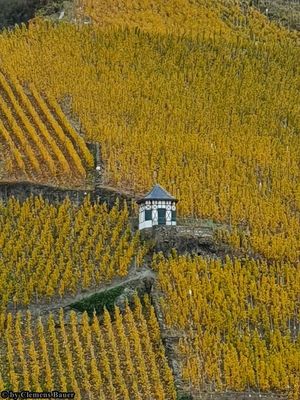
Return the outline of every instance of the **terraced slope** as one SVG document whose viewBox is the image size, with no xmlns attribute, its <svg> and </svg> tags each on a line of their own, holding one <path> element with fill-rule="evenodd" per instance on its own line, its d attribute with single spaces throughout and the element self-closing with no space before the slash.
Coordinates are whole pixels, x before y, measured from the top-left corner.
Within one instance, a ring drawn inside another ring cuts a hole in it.
<svg viewBox="0 0 300 400">
<path fill-rule="evenodd" d="M 48 107 L 53 98 L 71 97 L 73 109 L 83 124 L 87 138 L 100 142 L 105 170 L 104 184 L 137 192 L 146 191 L 155 179 L 179 198 L 179 213 L 184 216 L 199 217 L 224 222 L 232 227 L 231 231 L 220 232 L 220 238 L 241 249 L 240 254 L 259 254 L 263 262 L 255 260 L 219 262 L 205 259 L 173 258 L 163 261 L 158 265 L 162 315 L 170 330 L 180 330 L 183 334 L 178 353 L 182 357 L 180 367 L 185 384 L 201 392 L 207 387 L 212 390 L 230 390 L 285 391 L 295 400 L 299 400 L 299 310 L 300 206 L 299 35 L 272 23 L 255 9 L 234 1 L 205 0 L 149 1 L 102 1 L 82 2 L 79 11 L 90 15 L 89 24 L 53 24 L 39 19 L 0 36 L 1 61 L 3 70 L 19 79 L 24 88 L 29 81 L 27 96 L 36 103 L 35 90 L 48 96 L 42 98 Z M 59 216 L 48 204 L 36 213 L 36 205 L 26 203 L 20 212 L 19 204 L 11 203 L 13 214 L 1 219 L 3 248 L 5 259 L 1 266 L 3 280 L 11 279 L 9 287 L 1 291 L 3 307 L 14 302 L 26 305 L 37 295 L 50 297 L 79 290 L 116 273 L 125 274 L 133 256 L 131 244 L 142 249 L 135 240 L 129 241 L 126 231 L 121 235 L 123 224 L 118 225 L 118 212 L 109 247 L 110 227 L 100 209 L 87 205 L 83 214 L 68 211 L 65 204 Z M 2 359 L 1 368 L 4 384 L 16 387 L 27 378 L 21 345 L 5 331 L 6 354 Z M 89 381 L 82 365 L 89 363 L 81 358 L 73 368 L 60 363 L 64 349 L 52 336 L 48 373 L 53 368 L 56 383 L 63 389 L 65 384 L 56 373 L 76 371 L 70 386 L 80 379 L 88 389 Z M 43 346 L 37 356 L 31 345 L 24 358 L 33 360 L 34 372 L 32 384 L 38 386 L 38 360 L 42 358 Z M 37 163 L 42 164 L 42 148 L 26 134 L 34 150 L 29 170 Z M 142 386 L 139 398 L 151 398 L 146 374 L 141 374 L 137 384 Z M 139 340 L 148 334 L 141 322 L 139 332 L 131 343 L 137 351 Z M 121 379 L 113 382 L 112 387 L 122 397 L 126 391 Z M 110 358 L 117 369 L 120 343 Z M 26 120 L 19 115 L 15 117 L 26 133 Z M 66 145 L 64 156 L 72 165 L 71 154 Z M 77 351 L 72 357 L 80 354 L 80 346 L 76 338 L 73 343 Z M 9 118 L 3 113 L 4 127 L 9 130 Z M 44 254 L 51 257 L 47 266 L 41 260 Z M 87 354 L 93 348 L 86 334 Z M 3 94 L 5 105 L 9 100 L 9 92 Z M 147 377 L 157 384 L 157 374 Z M 138 357 L 137 366 L 142 367 L 142 357 Z M 39 115 L 46 108 L 38 104 Z M 52 119 L 41 121 L 50 127 Z M 6 155 L 11 151 L 4 140 Z M 109 392 L 103 397 L 112 400 Z M 30 332 L 25 342 L 30 344 Z"/>
<path fill-rule="evenodd" d="M 84 182 L 87 175 L 87 170 L 93 167 L 93 158 L 84 141 L 73 128 L 57 102 L 52 96 L 42 96 L 32 83 L 26 89 L 15 79 L 0 72 L 0 143 L 6 156 L 6 163 L 1 172 L 0 179 L 8 181 L 27 180 L 59 185 L 78 185 Z"/>
<path fill-rule="evenodd" d="M 291 28 L 299 18 L 299 5 L 296 1 L 242 0 L 175 0 L 168 2 L 161 0 L 152 0 L 146 1 L 134 0 L 130 1 L 121 0 L 116 3 L 114 0 L 81 0 L 77 2 L 78 17 L 90 16 L 90 22 L 96 24 L 102 28 L 114 27 L 118 26 L 123 27 L 128 26 L 141 29 L 148 32 L 171 33 L 178 35 L 197 35 L 201 34 L 222 35 L 232 39 L 237 36 L 244 37 L 251 32 L 260 36 L 272 31 L 272 27 L 266 22 L 268 17 L 285 23 Z"/>
<path fill-rule="evenodd" d="M 7 205 L 0 203 L 0 280 L 7 283 L 0 290 L 0 310 L 5 310 L 7 305 L 24 305 L 70 294 L 80 293 L 83 289 L 94 288 L 118 276 L 125 277 L 134 262 L 136 266 L 140 266 L 146 249 L 140 242 L 138 232 L 133 235 L 130 231 L 127 209 L 119 210 L 117 205 L 108 211 L 106 205 L 91 205 L 88 199 L 78 208 L 66 200 L 62 205 L 56 207 L 51 205 L 39 198 L 30 198 L 22 204 L 12 198 Z"/>
<path fill-rule="evenodd" d="M 158 285 L 161 295 L 161 305 L 167 332 L 178 341 L 170 342 L 173 347 L 173 352 L 177 357 L 177 371 L 183 387 L 195 394 L 195 399 L 201 399 L 201 393 L 206 390 L 210 392 L 246 391 L 251 389 L 255 392 L 274 392 L 274 398 L 281 398 L 277 393 L 284 394 L 283 398 L 298 400 L 300 392 L 300 329 L 299 306 L 300 274 L 299 263 L 295 265 L 284 263 L 270 263 L 249 259 L 227 258 L 225 262 L 214 259 L 180 256 L 175 255 L 167 260 L 158 258 L 155 267 L 158 271 Z M 240 398 L 233 394 L 232 399 Z"/>
<path fill-rule="evenodd" d="M 98 141 L 101 145 L 101 155 L 104 167 L 103 184 L 137 193 L 149 190 L 154 178 L 180 199 L 179 211 L 182 215 L 202 217 L 244 226 L 247 234 L 244 238 L 234 237 L 232 242 L 240 243 L 269 258 L 295 261 L 299 260 L 299 215 L 300 199 L 299 182 L 300 170 L 298 161 L 300 148 L 299 123 L 299 48 L 297 35 L 271 22 L 252 7 L 244 9 L 237 3 L 219 1 L 193 2 L 177 0 L 178 7 L 168 9 L 166 3 L 119 2 L 115 9 L 111 1 L 93 2 L 93 13 L 104 3 L 110 22 L 104 25 L 97 22 L 88 25 L 54 24 L 38 20 L 31 23 L 29 28 L 22 27 L 0 36 L 0 47 L 3 69 L 20 80 L 24 84 L 31 81 L 40 92 L 62 100 L 67 94 L 72 100 L 73 111 L 79 116 L 88 140 Z M 155 13 L 166 29 L 147 24 Z M 194 26 L 193 12 L 202 16 L 200 26 Z M 122 10 L 129 19 L 118 18 Z M 175 27 L 184 27 L 185 33 Z"/>
<path fill-rule="evenodd" d="M 33 319 L 29 312 L 26 318 L 14 317 L 9 314 L 0 318 L 0 390 L 9 389 L 16 391 L 20 390 L 43 391 L 74 391 L 76 400 L 151 400 L 175 400 L 176 396 L 172 373 L 168 365 L 161 339 L 158 325 L 153 308 L 148 300 L 144 308 L 137 297 L 133 312 L 128 306 L 122 315 L 117 307 L 111 317 L 106 310 L 101 323 L 96 316 L 90 320 L 86 313 L 79 320 L 74 311 L 71 315 L 70 320 L 65 322 L 63 310 L 61 310 L 59 321 L 54 321 L 52 314 L 45 321 Z"/>
</svg>

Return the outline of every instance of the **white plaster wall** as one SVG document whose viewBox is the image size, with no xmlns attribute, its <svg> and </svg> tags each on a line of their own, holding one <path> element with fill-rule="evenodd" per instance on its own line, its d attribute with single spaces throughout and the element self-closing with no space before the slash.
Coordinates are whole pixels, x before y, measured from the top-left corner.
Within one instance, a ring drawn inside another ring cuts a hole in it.
<svg viewBox="0 0 300 400">
<path fill-rule="evenodd" d="M 171 201 L 153 201 L 155 202 L 146 201 L 146 203 L 140 205 L 139 220 L 139 229 L 150 228 L 155 225 L 158 225 L 158 213 L 157 209 L 162 208 L 166 209 L 170 206 L 175 205 L 175 211 L 176 209 L 176 204 L 175 204 Z M 174 226 L 176 225 L 176 221 L 172 221 L 172 210 L 166 210 L 166 225 L 170 226 Z M 145 207 L 151 205 L 152 213 L 152 221 L 145 221 Z"/>
<path fill-rule="evenodd" d="M 141 230 L 146 228 L 150 228 L 154 225 L 152 225 L 152 221 L 150 219 L 149 221 L 145 221 L 139 224 L 139 230 Z"/>
</svg>

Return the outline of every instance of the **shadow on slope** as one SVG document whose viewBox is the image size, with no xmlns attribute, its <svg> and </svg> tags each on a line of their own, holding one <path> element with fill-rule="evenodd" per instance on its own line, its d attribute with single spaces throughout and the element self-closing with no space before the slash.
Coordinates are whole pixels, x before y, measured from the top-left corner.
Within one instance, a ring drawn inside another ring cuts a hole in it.
<svg viewBox="0 0 300 400">
<path fill-rule="evenodd" d="M 11 27 L 22 22 L 26 23 L 31 19 L 38 13 L 42 15 L 48 15 L 59 12 L 62 8 L 63 0 L 0 0 L 0 29 L 7 27 Z"/>
</svg>

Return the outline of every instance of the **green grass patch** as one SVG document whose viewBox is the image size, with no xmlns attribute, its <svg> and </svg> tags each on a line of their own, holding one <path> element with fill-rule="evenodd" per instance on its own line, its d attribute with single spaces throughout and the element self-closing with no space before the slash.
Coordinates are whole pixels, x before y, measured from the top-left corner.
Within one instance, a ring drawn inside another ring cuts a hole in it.
<svg viewBox="0 0 300 400">
<path fill-rule="evenodd" d="M 188 394 L 180 394 L 182 395 L 177 395 L 177 400 L 193 400 L 193 399 L 192 395 Z"/>
<path fill-rule="evenodd" d="M 87 312 L 89 316 L 92 316 L 95 310 L 97 315 L 101 315 L 105 308 L 111 313 L 114 309 L 114 305 L 117 298 L 124 292 L 125 286 L 119 286 L 119 287 L 104 291 L 104 292 L 94 294 L 82 300 L 72 304 L 70 307 L 75 310 L 81 312 Z"/>
</svg>

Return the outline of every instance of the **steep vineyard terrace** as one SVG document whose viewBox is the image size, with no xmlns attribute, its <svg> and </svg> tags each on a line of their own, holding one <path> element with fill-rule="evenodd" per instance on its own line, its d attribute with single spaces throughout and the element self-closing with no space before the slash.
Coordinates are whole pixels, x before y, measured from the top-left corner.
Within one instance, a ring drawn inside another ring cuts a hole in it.
<svg viewBox="0 0 300 400">
<path fill-rule="evenodd" d="M 39 93 L 33 84 L 29 84 L 27 88 L 22 87 L 16 78 L 8 77 L 0 70 L 0 144 L 4 155 L 0 174 L 0 182 L 19 182 L 26 181 L 59 186 L 83 186 L 87 185 L 88 172 L 94 167 L 94 160 L 83 138 L 77 133 L 68 120 L 57 101 L 51 95 L 43 96 Z"/>
</svg>

